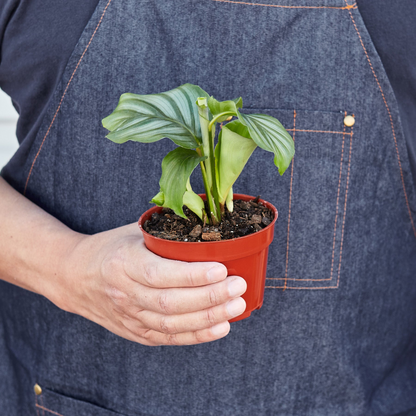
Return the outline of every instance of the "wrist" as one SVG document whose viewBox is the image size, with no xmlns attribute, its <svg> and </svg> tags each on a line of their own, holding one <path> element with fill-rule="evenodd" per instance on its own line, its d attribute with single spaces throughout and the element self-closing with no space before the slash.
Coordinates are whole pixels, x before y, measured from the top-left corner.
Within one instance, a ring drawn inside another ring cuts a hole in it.
<svg viewBox="0 0 416 416">
<path fill-rule="evenodd" d="M 46 261 L 41 280 L 42 286 L 36 288 L 36 292 L 40 293 L 61 309 L 73 313 L 77 313 L 73 303 L 74 296 L 74 292 L 83 290 L 80 286 L 83 280 L 81 275 L 82 265 L 81 263 L 82 259 L 79 254 L 83 250 L 79 248 L 82 244 L 89 236 L 78 233 L 68 229 L 65 233 L 56 237 L 52 243 L 53 247 L 50 248 L 50 260 Z"/>
</svg>

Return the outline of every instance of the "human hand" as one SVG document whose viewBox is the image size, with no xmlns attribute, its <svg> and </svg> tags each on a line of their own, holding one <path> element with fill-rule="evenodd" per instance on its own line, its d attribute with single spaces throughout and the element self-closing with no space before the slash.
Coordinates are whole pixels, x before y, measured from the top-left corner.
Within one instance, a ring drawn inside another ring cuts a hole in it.
<svg viewBox="0 0 416 416">
<path fill-rule="evenodd" d="M 146 248 L 142 234 L 135 223 L 91 236 L 82 235 L 66 261 L 63 276 L 48 297 L 52 301 L 60 308 L 80 315 L 100 325 L 123 338 L 149 346 L 164 345 L 188 345 L 213 341 L 227 335 L 230 329 L 229 320 L 245 311 L 245 301 L 240 297 L 246 290 L 246 282 L 240 277 L 227 275 L 227 271 L 224 265 L 212 262 L 198 263 L 189 263 L 164 259 L 152 253 Z"/>
</svg>

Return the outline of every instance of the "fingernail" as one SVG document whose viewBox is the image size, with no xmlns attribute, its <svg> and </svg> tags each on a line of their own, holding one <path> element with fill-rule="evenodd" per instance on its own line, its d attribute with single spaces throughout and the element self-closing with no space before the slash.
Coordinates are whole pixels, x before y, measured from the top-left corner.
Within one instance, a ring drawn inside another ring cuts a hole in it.
<svg viewBox="0 0 416 416">
<path fill-rule="evenodd" d="M 229 283 L 228 286 L 229 293 L 231 297 L 234 297 L 242 295 L 245 291 L 247 286 L 245 281 L 241 278 L 236 278 Z"/>
<path fill-rule="evenodd" d="M 216 282 L 223 280 L 226 276 L 226 274 L 225 267 L 221 266 L 215 266 L 208 271 L 207 276 L 208 280 L 213 283 Z"/>
<path fill-rule="evenodd" d="M 243 298 L 236 298 L 238 299 L 234 299 L 227 303 L 226 308 L 228 312 L 231 317 L 235 317 L 240 315 L 244 312 L 246 308 L 246 304 Z"/>
<path fill-rule="evenodd" d="M 220 336 L 224 335 L 228 333 L 230 328 L 230 324 L 227 322 L 223 322 L 212 327 L 211 330 L 214 336 Z"/>
</svg>

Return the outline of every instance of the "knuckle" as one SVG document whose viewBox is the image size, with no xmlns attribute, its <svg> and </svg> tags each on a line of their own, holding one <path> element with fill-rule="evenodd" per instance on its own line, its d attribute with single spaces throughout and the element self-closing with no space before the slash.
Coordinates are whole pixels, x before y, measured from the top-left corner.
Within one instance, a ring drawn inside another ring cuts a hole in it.
<svg viewBox="0 0 416 416">
<path fill-rule="evenodd" d="M 216 317 L 214 311 L 211 309 L 207 309 L 205 312 L 205 320 L 208 325 L 211 326 L 215 325 L 216 321 Z"/>
<path fill-rule="evenodd" d="M 190 287 L 196 286 L 196 281 L 195 276 L 193 272 L 193 271 L 188 269 L 185 274 L 185 277 L 187 281 L 189 286 L 192 286 Z"/>
<path fill-rule="evenodd" d="M 152 331 L 151 329 L 147 329 L 143 330 L 142 329 L 138 331 L 138 335 L 142 338 L 148 341 L 152 341 Z"/>
<path fill-rule="evenodd" d="M 172 320 L 168 317 L 166 316 L 162 316 L 162 317 L 160 320 L 160 329 L 162 333 L 169 334 L 175 334 L 178 332 L 176 326 Z"/>
<path fill-rule="evenodd" d="M 219 297 L 216 291 L 214 290 L 210 290 L 209 293 L 209 302 L 211 306 L 217 306 L 219 303 Z"/>
<path fill-rule="evenodd" d="M 116 275 L 124 271 L 124 261 L 126 254 L 126 246 L 120 245 L 113 249 L 109 255 L 107 255 L 102 264 L 102 273 L 105 277 L 105 275 Z"/>
<path fill-rule="evenodd" d="M 144 279 L 148 286 L 152 287 L 156 287 L 158 284 L 159 279 L 158 274 L 158 266 L 157 262 L 153 262 L 146 264 L 143 271 Z"/>
<path fill-rule="evenodd" d="M 105 289 L 105 292 L 113 304 L 119 307 L 124 305 L 126 304 L 128 299 L 128 295 L 124 292 L 113 286 L 110 286 Z"/>
<path fill-rule="evenodd" d="M 170 308 L 168 298 L 166 291 L 162 291 L 158 296 L 158 304 L 160 309 L 164 314 L 169 315 L 170 313 Z"/>
<path fill-rule="evenodd" d="M 142 308 L 133 307 L 135 308 L 131 308 L 131 317 L 136 320 L 139 324 L 145 324 L 145 315 L 144 315 L 146 311 Z"/>
<path fill-rule="evenodd" d="M 177 334 L 168 334 L 167 337 L 167 345 L 179 345 L 178 339 L 176 335 Z"/>
</svg>

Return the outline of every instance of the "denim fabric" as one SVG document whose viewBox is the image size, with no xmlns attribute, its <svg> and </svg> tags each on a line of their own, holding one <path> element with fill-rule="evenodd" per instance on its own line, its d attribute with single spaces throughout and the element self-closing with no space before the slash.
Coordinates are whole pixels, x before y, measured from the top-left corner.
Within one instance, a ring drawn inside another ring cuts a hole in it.
<svg viewBox="0 0 416 416">
<path fill-rule="evenodd" d="M 117 145 L 107 140 L 100 120 L 113 110 L 122 92 L 145 94 L 165 91 L 186 82 L 197 84 L 220 100 L 242 95 L 246 111 L 267 113 L 279 118 L 295 139 L 296 155 L 286 174 L 280 178 L 269 153 L 257 149 L 235 187 L 236 192 L 259 195 L 275 204 L 279 211 L 274 243 L 270 247 L 267 285 L 263 307 L 246 320 L 234 323 L 227 338 L 209 344 L 177 348 L 163 347 L 151 348 L 131 343 L 78 316 L 61 311 L 44 298 L 5 283 L 0 283 L 0 371 L 1 410 L 12 416 L 49 410 L 64 415 L 247 415 L 374 416 L 412 413 L 416 409 L 415 380 L 416 284 L 416 200 L 404 138 L 392 89 L 355 5 L 342 0 L 291 1 L 287 0 L 253 0 L 249 3 L 221 0 L 125 0 L 102 0 L 75 49 L 34 144 L 27 157 L 24 179 L 14 181 L 26 196 L 78 232 L 93 233 L 136 221 L 158 189 L 161 159 L 174 145 L 166 139 L 150 145 L 131 143 Z M 356 116 L 353 128 L 343 125 L 345 114 Z M 39 383 L 45 392 L 35 398 L 33 384 Z M 194 178 L 194 188 L 201 191 L 201 179 Z"/>
</svg>

